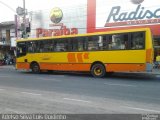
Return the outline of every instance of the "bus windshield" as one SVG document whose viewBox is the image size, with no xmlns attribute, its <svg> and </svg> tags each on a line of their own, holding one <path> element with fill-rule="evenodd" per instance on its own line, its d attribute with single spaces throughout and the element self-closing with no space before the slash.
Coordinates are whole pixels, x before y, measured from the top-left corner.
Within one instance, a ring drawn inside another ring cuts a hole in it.
<svg viewBox="0 0 160 120">
<path fill-rule="evenodd" d="M 18 43 L 17 44 L 17 57 L 20 57 L 25 56 L 27 51 L 26 50 L 26 43 L 24 42 L 20 42 Z"/>
</svg>

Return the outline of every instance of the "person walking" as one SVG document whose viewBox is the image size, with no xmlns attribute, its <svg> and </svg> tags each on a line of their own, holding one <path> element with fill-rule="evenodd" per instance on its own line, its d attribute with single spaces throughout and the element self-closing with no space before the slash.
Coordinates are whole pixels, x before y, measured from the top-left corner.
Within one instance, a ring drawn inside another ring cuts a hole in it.
<svg viewBox="0 0 160 120">
<path fill-rule="evenodd" d="M 160 55 L 157 55 L 156 60 L 156 65 L 157 63 L 156 68 L 160 69 Z"/>
<path fill-rule="evenodd" d="M 3 59 L 4 57 L 2 52 L 0 50 L 0 65 L 3 65 Z"/>
</svg>

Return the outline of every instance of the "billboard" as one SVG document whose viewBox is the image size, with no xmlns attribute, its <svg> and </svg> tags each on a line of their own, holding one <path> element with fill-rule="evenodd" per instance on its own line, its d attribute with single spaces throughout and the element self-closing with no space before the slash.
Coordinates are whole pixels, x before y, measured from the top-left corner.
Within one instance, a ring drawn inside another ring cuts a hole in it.
<svg viewBox="0 0 160 120">
<path fill-rule="evenodd" d="M 104 31 L 111 30 L 124 29 L 142 27 L 150 27 L 153 32 L 154 35 L 160 35 L 160 1 L 158 0 L 151 0 L 153 1 L 147 0 L 123 0 L 119 1 L 115 0 L 88 0 L 88 6 L 87 13 L 88 11 L 87 28 L 87 32 L 91 32 Z"/>
<path fill-rule="evenodd" d="M 86 29 L 87 13 L 87 0 L 85 3 L 73 6 L 65 6 L 62 4 L 55 5 L 51 8 L 49 8 L 46 10 L 35 11 L 30 14 L 31 18 L 31 33 L 30 37 L 32 38 L 39 37 L 60 36 L 65 35 L 77 34 L 86 33 Z"/>
<path fill-rule="evenodd" d="M 55 4 L 51 7 L 48 8 L 44 10 L 35 11 L 30 13 L 31 25 L 31 33 L 30 37 L 39 37 L 43 36 L 43 37 L 64 35 L 77 34 L 97 32 L 114 30 L 134 28 L 149 27 L 152 31 L 155 36 L 159 36 L 160 34 L 160 1 L 158 0 L 152 0 L 152 2 L 149 0 L 119 0 L 121 1 L 113 0 L 86 0 L 86 1 L 79 4 L 77 3 L 76 5 L 70 4 L 64 4 L 66 5 L 60 4 Z"/>
</svg>

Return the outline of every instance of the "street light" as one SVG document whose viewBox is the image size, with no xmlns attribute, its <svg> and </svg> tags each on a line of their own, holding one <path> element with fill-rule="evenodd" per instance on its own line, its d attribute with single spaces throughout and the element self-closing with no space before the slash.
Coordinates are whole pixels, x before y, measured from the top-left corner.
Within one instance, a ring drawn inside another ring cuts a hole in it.
<svg viewBox="0 0 160 120">
<path fill-rule="evenodd" d="M 16 9 L 14 9 L 7 4 L 1 1 L 0 0 L 0 4 L 4 5 L 6 7 L 12 11 L 12 13 L 13 11 L 15 15 L 16 14 L 17 15 L 16 11 L 14 10 Z M 16 29 L 15 28 L 15 37 L 17 33 Z"/>
<path fill-rule="evenodd" d="M 16 17 L 18 15 L 19 16 L 23 16 L 23 27 L 22 25 L 23 31 L 22 29 L 23 33 L 23 36 L 26 37 L 26 15 L 27 13 L 25 7 L 25 0 L 23 0 L 23 9 L 22 7 L 18 7 L 16 10 L 16 11 L 11 7 L 5 3 L 1 1 L 0 2 L 0 3 L 8 8 L 16 14 Z M 17 24 L 17 23 L 16 22 L 16 24 Z M 17 32 L 17 31 L 16 30 L 16 32 Z"/>
</svg>

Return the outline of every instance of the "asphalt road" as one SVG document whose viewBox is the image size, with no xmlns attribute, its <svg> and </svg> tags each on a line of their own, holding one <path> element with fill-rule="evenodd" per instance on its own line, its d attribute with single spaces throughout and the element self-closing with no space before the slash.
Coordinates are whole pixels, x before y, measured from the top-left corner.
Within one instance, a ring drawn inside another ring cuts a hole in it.
<svg viewBox="0 0 160 120">
<path fill-rule="evenodd" d="M 115 114 L 124 113 L 160 113 L 160 77 L 155 75 L 137 74 L 113 74 L 112 76 L 103 78 L 94 78 L 90 75 L 86 74 L 58 73 L 49 74 L 47 73 L 37 74 L 33 74 L 29 72 L 21 71 L 17 71 L 11 66 L 9 67 L 0 67 L 0 113 L 74 113 L 82 114 L 103 113 L 117 113 Z"/>
</svg>

